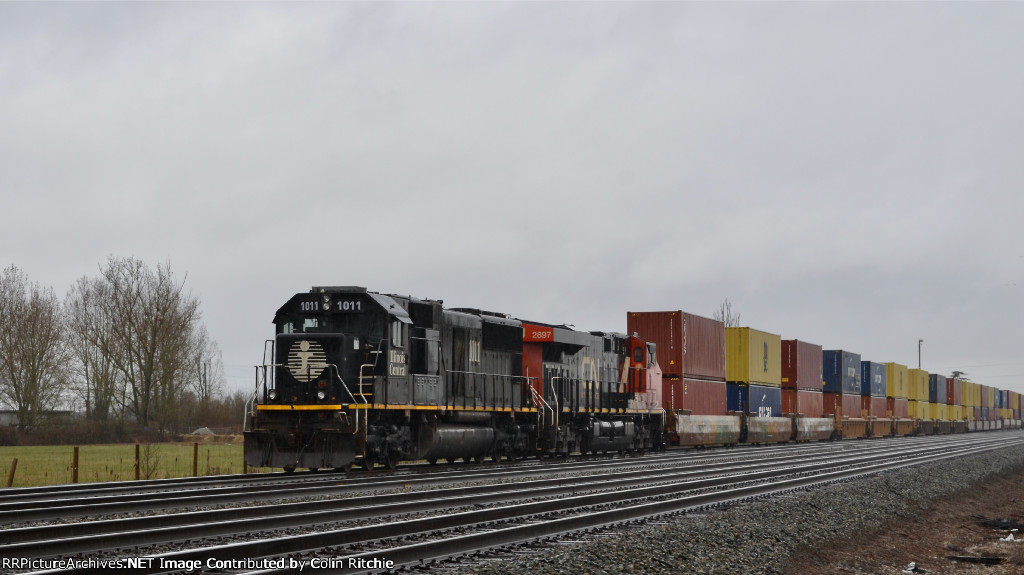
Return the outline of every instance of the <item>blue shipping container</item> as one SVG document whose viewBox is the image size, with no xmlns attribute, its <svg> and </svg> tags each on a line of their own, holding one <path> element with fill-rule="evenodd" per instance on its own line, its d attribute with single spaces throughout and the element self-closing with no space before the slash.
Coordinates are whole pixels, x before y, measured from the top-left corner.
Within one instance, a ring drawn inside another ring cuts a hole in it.
<svg viewBox="0 0 1024 575">
<path fill-rule="evenodd" d="M 727 410 L 739 413 L 743 412 L 755 417 L 782 417 L 782 388 L 773 386 L 764 386 L 753 384 L 727 383 Z"/>
<path fill-rule="evenodd" d="M 860 354 L 839 350 L 823 350 L 822 368 L 824 384 L 823 391 L 828 393 L 860 395 L 861 391 L 861 358 Z"/>
<path fill-rule="evenodd" d="M 861 361 L 861 396 L 886 397 L 887 375 L 886 367 L 884 364 L 867 361 Z"/>
<path fill-rule="evenodd" d="M 947 390 L 946 377 L 938 374 L 929 374 L 929 402 L 945 404 L 947 397 Z"/>
</svg>

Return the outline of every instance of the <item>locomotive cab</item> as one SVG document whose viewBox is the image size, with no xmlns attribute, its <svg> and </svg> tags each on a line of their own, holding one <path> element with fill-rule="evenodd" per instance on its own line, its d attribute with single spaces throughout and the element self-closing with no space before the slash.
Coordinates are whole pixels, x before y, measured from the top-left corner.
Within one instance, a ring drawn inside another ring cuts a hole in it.
<svg viewBox="0 0 1024 575">
<path fill-rule="evenodd" d="M 274 320 L 276 334 L 273 346 L 273 363 L 259 390 L 247 433 L 246 462 L 254 466 L 293 468 L 348 467 L 365 446 L 367 421 L 365 414 L 370 405 L 387 401 L 407 401 L 409 393 L 410 360 L 415 361 L 416 371 L 437 371 L 436 349 L 432 354 L 428 347 L 429 334 L 423 333 L 421 338 L 412 338 L 412 320 L 406 309 L 392 298 L 357 287 L 315 287 L 308 293 L 295 295 L 276 312 Z M 421 343 L 410 350 L 410 340 Z"/>
</svg>

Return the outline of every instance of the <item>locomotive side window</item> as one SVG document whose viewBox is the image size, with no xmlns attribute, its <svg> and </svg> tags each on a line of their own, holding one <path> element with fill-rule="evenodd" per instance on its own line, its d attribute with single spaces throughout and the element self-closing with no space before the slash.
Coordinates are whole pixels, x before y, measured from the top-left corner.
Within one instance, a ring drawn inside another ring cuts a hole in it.
<svg viewBox="0 0 1024 575">
<path fill-rule="evenodd" d="M 404 324 L 398 320 L 392 322 L 392 337 L 391 342 L 393 346 L 400 347 L 404 347 Z"/>
<path fill-rule="evenodd" d="M 643 363 L 643 347 L 635 347 L 633 355 L 633 363 Z"/>
</svg>

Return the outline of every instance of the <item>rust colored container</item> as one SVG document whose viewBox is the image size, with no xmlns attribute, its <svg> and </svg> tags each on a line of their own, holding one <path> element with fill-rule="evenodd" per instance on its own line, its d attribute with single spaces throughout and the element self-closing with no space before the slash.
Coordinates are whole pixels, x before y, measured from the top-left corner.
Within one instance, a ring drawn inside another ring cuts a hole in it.
<svg viewBox="0 0 1024 575">
<path fill-rule="evenodd" d="M 627 332 L 634 333 L 647 340 L 656 343 L 658 361 L 666 378 L 682 379 L 686 378 L 724 381 L 726 377 L 726 359 L 725 326 L 722 322 L 681 311 L 656 311 L 652 312 L 627 312 Z"/>
<path fill-rule="evenodd" d="M 823 409 L 824 415 L 829 416 L 835 415 L 837 407 L 841 409 L 842 416 L 852 418 L 861 418 L 861 396 L 856 394 L 845 394 L 823 393 Z"/>
<path fill-rule="evenodd" d="M 945 401 L 946 405 L 961 405 L 962 381 L 956 378 L 946 378 L 946 392 Z"/>
<path fill-rule="evenodd" d="M 796 340 L 782 340 L 781 345 L 781 376 L 782 388 L 787 389 L 802 389 L 818 391 L 822 391 L 822 346 Z"/>
<path fill-rule="evenodd" d="M 671 380 L 663 380 L 663 393 L 662 400 L 663 406 L 670 414 L 685 410 L 689 411 L 691 415 L 727 415 L 727 404 L 726 383 L 722 381 L 714 381 L 690 379 L 673 379 Z"/>
<path fill-rule="evenodd" d="M 910 417 L 909 406 L 908 400 L 904 398 L 887 398 L 887 416 L 902 419 L 906 419 Z"/>
<path fill-rule="evenodd" d="M 808 418 L 820 418 L 824 416 L 823 399 L 823 395 L 821 391 L 802 389 L 790 389 L 782 388 L 782 409 L 784 415 L 799 414 L 803 417 Z"/>
<path fill-rule="evenodd" d="M 866 417 L 874 417 L 883 418 L 887 417 L 887 402 L 885 397 L 871 396 L 861 396 L 861 412 Z"/>
</svg>

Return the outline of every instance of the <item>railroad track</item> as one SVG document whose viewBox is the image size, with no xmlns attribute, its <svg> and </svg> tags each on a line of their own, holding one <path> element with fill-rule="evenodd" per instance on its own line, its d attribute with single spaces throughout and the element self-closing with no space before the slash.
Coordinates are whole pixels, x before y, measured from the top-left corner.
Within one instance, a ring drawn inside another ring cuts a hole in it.
<svg viewBox="0 0 1024 575">
<path fill-rule="evenodd" d="M 212 507 L 263 502 L 305 497 L 332 497 L 372 490 L 423 488 L 455 482 L 506 480 L 549 476 L 561 473 L 602 473 L 627 465 L 640 465 L 650 468 L 684 462 L 722 464 L 729 461 L 754 460 L 767 452 L 778 459 L 780 447 L 714 451 L 713 455 L 703 451 L 681 450 L 646 455 L 641 458 L 604 457 L 489 465 L 409 466 L 399 471 L 343 474 L 317 474 L 250 476 L 227 476 L 201 480 L 191 479 L 160 482 L 104 484 L 87 486 L 55 486 L 43 488 L 22 488 L 0 492 L 0 526 L 80 518 L 102 519 L 107 516 L 187 509 L 199 506 Z M 795 445 L 782 447 L 796 454 L 816 448 Z"/>
<path fill-rule="evenodd" d="M 343 490 L 319 501 L 159 515 L 150 517 L 4 530 L 0 556 L 28 558 L 87 557 L 111 559 L 148 557 L 149 565 L 133 573 L 157 573 L 180 570 L 180 566 L 203 565 L 212 558 L 245 571 L 271 566 L 270 573 L 294 572 L 295 562 L 318 561 L 316 573 L 347 573 L 375 566 L 416 564 L 574 531 L 586 530 L 796 489 L 819 483 L 1023 443 L 1021 434 L 969 436 L 794 446 L 721 452 L 722 458 L 687 452 L 648 458 L 554 465 L 542 470 L 506 466 L 488 480 L 484 472 L 458 474 L 459 478 L 417 477 L 365 478 L 388 491 L 402 485 L 395 493 L 355 496 Z M 552 473 L 552 469 L 581 475 L 546 479 L 534 476 Z M 435 480 L 470 484 L 438 488 Z M 289 563 L 259 563 L 258 557 Z M 411 490 L 414 481 L 423 481 L 419 490 Z M 351 486 L 366 491 L 367 485 Z"/>
</svg>

